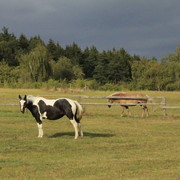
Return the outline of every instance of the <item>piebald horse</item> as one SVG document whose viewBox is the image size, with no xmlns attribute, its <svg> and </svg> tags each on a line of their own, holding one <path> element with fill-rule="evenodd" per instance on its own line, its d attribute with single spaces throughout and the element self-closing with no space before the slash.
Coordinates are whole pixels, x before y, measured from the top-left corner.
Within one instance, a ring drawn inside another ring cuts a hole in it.
<svg viewBox="0 0 180 180">
<path fill-rule="evenodd" d="M 43 98 L 44 97 L 37 97 L 30 95 L 26 95 L 22 98 L 19 94 L 20 105 L 20 109 L 22 113 L 24 113 L 26 108 L 31 112 L 33 116 L 36 120 L 39 132 L 37 137 L 42 138 L 43 136 L 43 132 L 42 123 L 43 119 L 53 120 L 57 120 L 65 115 L 68 117 L 74 128 L 75 132 L 75 139 L 77 139 L 79 135 L 79 131 L 82 138 L 83 136 L 83 130 L 82 132 L 80 121 L 82 117 L 83 109 L 81 105 L 76 101 L 69 99 L 65 98 L 53 99 L 52 100 Z"/>
<path fill-rule="evenodd" d="M 129 107 L 130 106 L 134 106 L 139 105 L 141 106 L 143 111 L 142 114 L 142 116 L 143 118 L 145 113 L 147 117 L 149 115 L 148 112 L 147 104 L 146 106 L 148 100 L 148 96 L 144 94 L 140 93 L 130 93 L 118 92 L 113 94 L 109 96 L 108 97 L 108 103 L 114 103 L 112 102 L 119 103 L 120 103 L 123 109 L 121 115 L 122 117 L 126 108 L 128 111 L 128 115 L 130 114 Z M 108 105 L 108 107 L 111 107 L 111 105 Z M 116 98 L 117 96 L 117 100 Z M 112 97 L 114 98 L 111 98 Z"/>
</svg>

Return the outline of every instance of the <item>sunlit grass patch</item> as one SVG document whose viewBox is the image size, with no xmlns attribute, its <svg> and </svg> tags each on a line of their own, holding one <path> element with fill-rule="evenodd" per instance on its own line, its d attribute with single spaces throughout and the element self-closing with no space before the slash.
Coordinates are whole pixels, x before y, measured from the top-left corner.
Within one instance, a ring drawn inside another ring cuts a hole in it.
<svg viewBox="0 0 180 180">
<path fill-rule="evenodd" d="M 84 131 L 84 137 L 74 141 L 74 129 L 66 116 L 57 121 L 52 121 L 44 120 L 43 126 L 44 130 L 44 138 L 37 138 L 38 132 L 35 120 L 29 112 L 22 114 L 19 110 L 19 106 L 0 106 L 0 179 L 85 179 L 165 179 L 179 179 L 180 175 L 180 161 L 179 157 L 180 145 L 179 137 L 180 133 L 179 129 L 180 125 L 179 111 L 170 111 L 168 116 L 164 117 L 161 108 L 154 112 L 150 110 L 150 116 L 142 118 L 140 107 L 131 108 L 133 113 L 131 117 L 126 116 L 121 118 L 120 114 L 120 107 L 113 107 L 110 109 L 105 106 L 86 106 L 86 110 L 82 120 L 82 127 Z M 169 102 L 179 103 L 179 92 L 175 93 L 157 92 L 144 92 L 150 95 L 167 95 Z M 21 94 L 34 94 L 49 93 L 44 90 L 32 90 L 21 90 Z M 19 90 L 10 90 L 6 89 L 5 92 L 1 89 L 2 94 L 14 97 L 19 93 Z M 82 92 L 91 95 L 101 95 L 101 92 Z M 102 96 L 110 94 L 110 92 L 102 92 Z M 62 95 L 61 92 L 56 92 L 56 95 Z M 68 93 L 62 96 L 69 96 L 72 94 Z"/>
</svg>

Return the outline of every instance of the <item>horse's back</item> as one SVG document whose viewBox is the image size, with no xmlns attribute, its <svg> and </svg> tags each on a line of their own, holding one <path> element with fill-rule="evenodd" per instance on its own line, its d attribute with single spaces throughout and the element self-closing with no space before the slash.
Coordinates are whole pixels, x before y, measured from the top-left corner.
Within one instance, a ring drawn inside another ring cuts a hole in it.
<svg viewBox="0 0 180 180">
<path fill-rule="evenodd" d="M 110 96 L 114 96 L 127 97 L 143 97 L 141 98 L 146 97 L 148 96 L 142 93 L 129 93 L 121 92 L 117 92 L 119 93 L 115 93 Z"/>
<path fill-rule="evenodd" d="M 62 99 L 60 99 L 58 100 L 60 104 L 64 104 L 64 106 L 65 110 L 68 106 L 68 108 L 71 107 L 71 110 L 74 115 L 76 114 L 76 118 L 80 120 L 82 117 L 83 109 L 81 105 L 77 101 L 66 98 Z"/>
<path fill-rule="evenodd" d="M 111 95 L 112 96 L 126 98 L 126 97 L 130 99 L 113 99 L 112 97 L 111 101 L 116 102 L 123 104 L 134 104 L 143 103 L 147 103 L 148 98 L 147 95 L 146 95 L 142 93 L 128 93 L 122 92 L 118 92 Z"/>
</svg>

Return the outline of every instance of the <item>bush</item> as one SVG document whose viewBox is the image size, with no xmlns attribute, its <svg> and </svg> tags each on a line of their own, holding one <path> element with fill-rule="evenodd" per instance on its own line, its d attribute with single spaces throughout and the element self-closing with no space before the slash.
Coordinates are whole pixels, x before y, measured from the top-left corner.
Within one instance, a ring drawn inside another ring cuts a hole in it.
<svg viewBox="0 0 180 180">
<path fill-rule="evenodd" d="M 95 90 L 98 89 L 99 85 L 96 80 L 89 80 L 83 79 L 85 80 L 78 79 L 76 80 L 71 81 L 71 88 L 79 88 L 83 89 L 81 88 L 86 89 L 91 89 Z"/>
<path fill-rule="evenodd" d="M 164 88 L 168 91 L 175 91 L 175 90 L 179 91 L 180 89 L 180 84 L 178 83 L 173 83 L 166 85 L 166 88 Z"/>
<path fill-rule="evenodd" d="M 114 91 L 124 91 L 122 90 L 126 88 L 124 86 L 123 84 L 118 84 L 106 83 L 106 84 L 99 87 L 98 90 L 109 91 L 107 90 Z"/>
</svg>

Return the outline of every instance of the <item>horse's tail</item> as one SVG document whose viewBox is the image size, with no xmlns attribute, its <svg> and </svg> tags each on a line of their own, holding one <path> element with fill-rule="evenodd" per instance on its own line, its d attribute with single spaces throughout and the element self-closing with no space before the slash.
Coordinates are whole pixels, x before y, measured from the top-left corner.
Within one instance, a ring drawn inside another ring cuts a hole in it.
<svg viewBox="0 0 180 180">
<path fill-rule="evenodd" d="M 76 101 L 73 102 L 75 103 L 77 108 L 76 115 L 76 119 L 79 120 L 82 118 L 83 110 L 82 106 Z"/>
</svg>

